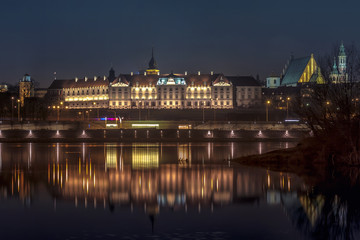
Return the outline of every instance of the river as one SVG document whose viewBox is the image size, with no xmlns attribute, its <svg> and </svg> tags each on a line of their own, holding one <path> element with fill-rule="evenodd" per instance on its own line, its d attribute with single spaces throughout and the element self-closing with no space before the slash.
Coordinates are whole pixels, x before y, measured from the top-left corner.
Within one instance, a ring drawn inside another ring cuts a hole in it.
<svg viewBox="0 0 360 240">
<path fill-rule="evenodd" d="M 251 154 L 260 154 L 277 149 L 292 147 L 297 143 L 291 142 L 232 142 L 226 143 L 203 143 L 117 143 L 93 144 L 89 143 L 75 144 L 57 143 L 53 144 L 35 143 L 0 143 L 0 238 L 5 239 L 181 239 L 292 239 L 356 238 L 358 231 L 356 214 L 349 214 L 349 209 L 354 207 L 344 194 L 339 194 L 329 189 L 325 192 L 293 174 L 284 172 L 275 172 L 264 169 L 241 166 L 233 163 L 232 159 Z"/>
</svg>

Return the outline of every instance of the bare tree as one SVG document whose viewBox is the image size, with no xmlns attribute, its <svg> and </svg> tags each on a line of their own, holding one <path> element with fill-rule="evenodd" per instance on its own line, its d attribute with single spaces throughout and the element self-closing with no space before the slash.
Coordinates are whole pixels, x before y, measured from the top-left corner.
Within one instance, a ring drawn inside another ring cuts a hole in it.
<svg viewBox="0 0 360 240">
<path fill-rule="evenodd" d="M 314 84 L 305 89 L 307 94 L 302 94 L 297 100 L 297 105 L 299 106 L 296 110 L 299 115 L 303 118 L 314 133 L 322 142 L 325 149 L 325 157 L 331 159 L 331 161 L 338 160 L 344 160 L 350 164 L 360 164 L 360 135 L 359 128 L 360 124 L 359 117 L 359 101 L 360 87 L 359 83 L 360 69 L 359 52 L 354 44 L 347 48 L 347 81 L 342 83 L 333 84 L 330 75 L 330 65 L 332 61 L 329 54 L 322 57 L 320 62 L 326 83 L 319 85 Z"/>
</svg>

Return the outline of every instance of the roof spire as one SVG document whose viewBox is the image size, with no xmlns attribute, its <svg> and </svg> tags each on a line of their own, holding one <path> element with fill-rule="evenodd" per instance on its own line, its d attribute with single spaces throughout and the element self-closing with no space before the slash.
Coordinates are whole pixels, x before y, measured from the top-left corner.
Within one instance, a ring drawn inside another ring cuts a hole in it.
<svg viewBox="0 0 360 240">
<path fill-rule="evenodd" d="M 339 56 L 345 56 L 346 55 L 345 50 L 345 48 L 342 40 L 339 48 Z"/>
<path fill-rule="evenodd" d="M 336 62 L 336 57 L 334 57 L 333 69 L 332 73 L 334 74 L 338 74 L 338 68 Z"/>
<path fill-rule="evenodd" d="M 157 64 L 154 58 L 154 49 L 152 46 L 152 56 L 150 61 L 149 62 L 149 68 L 147 69 L 158 69 L 157 66 Z"/>
</svg>

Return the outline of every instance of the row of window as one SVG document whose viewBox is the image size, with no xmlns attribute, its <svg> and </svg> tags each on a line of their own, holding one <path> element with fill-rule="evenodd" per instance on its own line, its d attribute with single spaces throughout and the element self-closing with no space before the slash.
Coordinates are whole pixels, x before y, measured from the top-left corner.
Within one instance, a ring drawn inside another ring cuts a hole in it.
<svg viewBox="0 0 360 240">
<path fill-rule="evenodd" d="M 82 91 L 78 90 L 77 91 L 73 90 L 72 93 L 69 89 L 68 91 L 65 91 L 65 95 L 68 96 L 72 96 L 70 95 L 74 96 L 79 95 L 89 94 L 89 91 L 90 90 L 80 90 Z M 108 89 L 102 89 L 102 91 L 99 89 L 96 90 L 94 89 L 91 91 L 90 92 L 92 94 L 103 94 L 108 93 Z"/>
<path fill-rule="evenodd" d="M 194 107 L 201 106 L 211 106 L 211 102 L 210 101 L 206 101 L 205 103 L 202 101 L 193 101 L 195 102 L 190 101 L 186 101 L 186 106 L 196 106 Z M 161 101 L 160 100 L 159 105 L 166 106 L 172 106 L 174 105 L 179 106 L 183 106 L 185 105 L 184 101 Z M 135 107 L 138 106 L 156 106 L 156 102 L 154 101 L 147 101 L 143 102 L 139 101 L 138 102 L 134 101 L 132 103 L 131 101 L 131 106 Z M 114 106 L 128 106 L 128 102 L 126 100 L 125 102 L 119 101 L 113 101 L 111 105 Z M 222 106 L 226 105 L 230 106 L 231 105 L 231 101 L 221 101 L 217 102 L 213 102 L 215 103 L 212 105 L 219 106 L 217 105 Z"/>
<path fill-rule="evenodd" d="M 180 89 L 178 87 L 172 88 L 173 87 L 166 88 L 168 87 L 162 87 L 164 88 L 160 88 L 156 89 L 160 92 L 161 91 L 165 91 L 170 90 L 168 91 L 172 92 L 174 88 L 175 91 L 177 91 Z M 199 87 L 199 89 L 196 87 L 192 88 L 187 88 L 187 91 L 193 90 L 196 91 L 204 91 L 205 93 L 205 89 L 208 93 L 210 90 L 210 88 L 202 89 L 204 88 Z M 128 88 L 117 87 L 113 87 L 112 90 L 114 92 L 115 92 L 117 88 L 118 92 L 122 92 L 122 90 L 123 88 L 125 92 L 126 90 L 127 92 Z M 214 90 L 216 93 L 219 89 L 220 92 L 222 92 L 224 91 L 224 88 L 216 88 L 215 86 Z M 150 91 L 155 92 L 155 88 L 152 88 L 151 91 L 148 87 L 147 89 L 146 87 L 145 92 L 149 92 Z M 132 88 L 133 93 L 134 92 L 140 89 L 142 88 L 135 89 L 137 88 Z M 230 87 L 226 88 L 225 87 L 226 92 L 230 92 Z M 184 88 L 180 88 L 181 92 L 182 91 L 186 90 Z"/>
<path fill-rule="evenodd" d="M 247 88 L 247 92 L 248 91 L 252 91 L 252 89 L 254 89 L 255 93 L 256 92 L 260 91 L 261 88 L 260 87 L 259 88 Z M 240 88 L 240 89 L 243 93 L 246 89 L 246 88 Z"/>
</svg>

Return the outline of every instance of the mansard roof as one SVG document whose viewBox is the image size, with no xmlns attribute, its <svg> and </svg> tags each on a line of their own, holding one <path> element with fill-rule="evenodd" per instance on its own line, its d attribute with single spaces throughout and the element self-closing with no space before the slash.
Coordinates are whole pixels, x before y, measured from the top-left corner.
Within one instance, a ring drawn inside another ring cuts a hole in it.
<svg viewBox="0 0 360 240">
<path fill-rule="evenodd" d="M 307 65 L 311 58 L 311 56 L 308 56 L 306 57 L 294 59 L 291 60 L 284 76 L 281 82 L 281 85 L 290 85 L 297 84 L 303 73 Z"/>
<path fill-rule="evenodd" d="M 231 83 L 232 81 L 233 86 L 261 86 L 261 84 L 252 76 L 227 76 L 227 78 Z"/>
<path fill-rule="evenodd" d="M 224 86 L 228 85 L 232 85 L 231 81 L 229 81 L 229 79 L 222 74 L 217 74 L 216 73 L 217 77 L 213 82 L 213 85 L 224 85 Z"/>
<path fill-rule="evenodd" d="M 211 86 L 215 82 L 219 82 L 222 75 L 223 82 L 230 83 L 230 82 L 226 77 L 221 74 L 199 74 L 201 75 L 195 74 L 176 74 L 170 73 L 172 74 L 151 75 L 133 74 L 135 75 L 126 74 L 122 74 L 117 77 L 112 83 L 115 84 L 121 82 L 129 85 L 134 86 L 138 85 L 139 87 L 151 85 L 155 86 L 160 78 L 167 78 L 171 77 L 184 78 L 188 86 L 192 85 L 199 86 L 197 85 L 206 86 Z"/>
<path fill-rule="evenodd" d="M 159 76 L 160 75 L 144 75 L 136 74 L 132 75 L 128 74 L 122 74 L 116 79 L 120 79 L 122 81 L 120 82 L 126 83 L 129 85 L 134 86 L 138 85 L 139 87 L 153 85 L 151 86 L 155 86 L 158 80 Z"/>
<path fill-rule="evenodd" d="M 183 75 L 187 84 L 188 85 L 192 85 L 211 86 L 214 81 L 218 78 L 220 74 L 212 74 L 214 75 L 208 74 L 199 74 L 201 75 L 195 74 L 189 74 L 187 75 Z"/>
<path fill-rule="evenodd" d="M 106 76 L 104 81 L 104 77 L 97 77 L 96 79 L 94 78 L 87 78 L 85 81 L 85 78 L 72 79 L 64 80 L 54 80 L 50 86 L 49 89 L 54 89 L 73 88 L 80 88 L 97 87 L 108 86 L 109 82 L 107 77 Z"/>
</svg>

